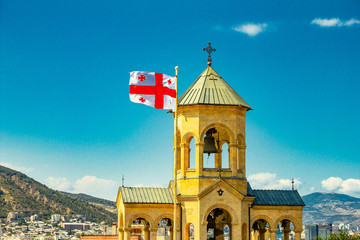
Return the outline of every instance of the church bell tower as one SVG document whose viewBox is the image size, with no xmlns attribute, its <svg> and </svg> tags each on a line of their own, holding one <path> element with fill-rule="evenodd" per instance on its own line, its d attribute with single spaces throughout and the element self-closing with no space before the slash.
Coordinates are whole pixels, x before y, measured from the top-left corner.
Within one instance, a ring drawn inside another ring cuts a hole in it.
<svg viewBox="0 0 360 240">
<path fill-rule="evenodd" d="M 177 180 L 177 198 L 184 214 L 182 218 L 182 225 L 186 236 L 189 236 L 189 231 L 193 231 L 195 239 L 204 239 L 200 236 L 209 236 L 209 239 L 224 239 L 225 234 L 230 234 L 232 239 L 242 239 L 241 235 L 235 236 L 247 230 L 242 223 L 247 223 L 249 211 L 248 207 L 254 199 L 247 195 L 247 184 L 245 168 L 245 118 L 247 111 L 252 109 L 212 67 L 211 52 L 215 51 L 209 43 L 208 47 L 203 50 L 208 52 L 208 66 L 203 72 L 178 100 L 178 122 L 177 137 L 178 151 L 176 164 Z M 204 162 L 210 155 L 214 155 L 213 166 L 205 167 Z M 222 154 L 224 145 L 227 145 L 228 154 Z M 190 149 L 190 141 L 195 141 L 195 149 Z M 195 159 L 190 159 L 190 151 L 195 151 Z M 189 164 L 192 160 L 196 164 Z"/>
</svg>

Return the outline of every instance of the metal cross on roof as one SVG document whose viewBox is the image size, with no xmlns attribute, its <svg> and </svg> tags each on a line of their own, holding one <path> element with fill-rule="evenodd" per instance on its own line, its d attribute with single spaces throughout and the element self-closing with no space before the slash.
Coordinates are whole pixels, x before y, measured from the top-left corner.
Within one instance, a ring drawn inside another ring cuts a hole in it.
<svg viewBox="0 0 360 240">
<path fill-rule="evenodd" d="M 204 51 L 208 52 L 208 65 L 211 66 L 211 61 L 212 61 L 211 57 L 211 53 L 216 51 L 217 50 L 211 47 L 211 43 L 209 41 L 208 46 L 209 47 L 203 48 L 203 52 Z"/>
</svg>

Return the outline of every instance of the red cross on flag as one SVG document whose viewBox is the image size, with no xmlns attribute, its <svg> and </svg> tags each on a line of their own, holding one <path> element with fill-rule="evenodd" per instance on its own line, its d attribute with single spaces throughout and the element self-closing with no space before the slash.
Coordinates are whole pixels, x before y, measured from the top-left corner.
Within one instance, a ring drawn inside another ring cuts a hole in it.
<svg viewBox="0 0 360 240">
<path fill-rule="evenodd" d="M 170 109 L 175 110 L 176 98 L 176 78 L 164 74 L 152 72 L 138 71 L 130 72 L 130 100 L 136 103 L 140 103 L 159 109 Z"/>
</svg>

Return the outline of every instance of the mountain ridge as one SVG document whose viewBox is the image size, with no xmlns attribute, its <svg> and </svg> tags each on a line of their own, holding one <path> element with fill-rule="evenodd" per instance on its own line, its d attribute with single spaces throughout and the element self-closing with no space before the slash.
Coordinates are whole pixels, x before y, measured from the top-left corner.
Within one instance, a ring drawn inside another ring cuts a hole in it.
<svg viewBox="0 0 360 240">
<path fill-rule="evenodd" d="M 350 223 L 354 225 L 360 225 L 360 198 L 353 197 L 345 194 L 333 193 L 326 193 L 316 192 L 306 195 L 302 196 L 303 200 L 306 205 L 303 211 L 303 224 L 322 223 L 331 223 L 336 224 L 343 223 L 347 224 Z"/>
<path fill-rule="evenodd" d="M 81 193 L 70 193 L 53 190 L 20 172 L 4 167 L 0 165 L 0 218 L 6 218 L 9 211 L 17 211 L 21 217 L 28 217 L 33 214 L 37 214 L 41 217 L 50 218 L 50 215 L 56 213 L 64 215 L 81 214 L 85 216 L 89 220 L 98 222 L 102 221 L 111 222 L 116 221 L 116 211 L 115 202 L 108 200 Z M 322 223 L 331 223 L 335 224 L 344 223 L 346 224 L 351 223 L 355 225 L 360 225 L 360 198 L 353 197 L 345 194 L 315 192 L 301 197 L 306 205 L 303 211 L 303 224 Z"/>
<path fill-rule="evenodd" d="M 56 213 L 63 215 L 81 214 L 85 216 L 87 220 L 98 222 L 104 221 L 108 223 L 116 221 L 116 214 L 108 211 L 103 208 L 82 200 L 73 196 L 70 196 L 59 191 L 48 188 L 47 186 L 33 179 L 22 173 L 6 167 L 0 166 L 0 218 L 6 218 L 9 212 L 18 212 L 19 216 L 24 217 L 28 217 L 34 214 L 38 214 L 40 218 L 49 219 L 51 215 Z"/>
</svg>

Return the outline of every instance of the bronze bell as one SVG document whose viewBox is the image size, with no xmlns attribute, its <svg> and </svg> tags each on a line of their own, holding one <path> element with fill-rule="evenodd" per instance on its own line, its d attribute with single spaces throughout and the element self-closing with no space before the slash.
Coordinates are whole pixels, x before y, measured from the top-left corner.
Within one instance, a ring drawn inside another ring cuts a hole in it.
<svg viewBox="0 0 360 240">
<path fill-rule="evenodd" d="M 215 145 L 215 141 L 214 137 L 210 135 L 206 135 L 204 139 L 204 148 L 203 152 L 208 154 L 209 156 L 212 153 L 218 153 L 218 150 Z"/>
</svg>

